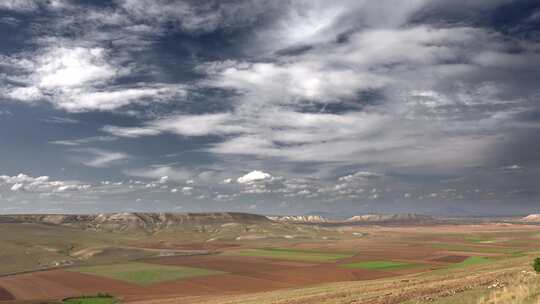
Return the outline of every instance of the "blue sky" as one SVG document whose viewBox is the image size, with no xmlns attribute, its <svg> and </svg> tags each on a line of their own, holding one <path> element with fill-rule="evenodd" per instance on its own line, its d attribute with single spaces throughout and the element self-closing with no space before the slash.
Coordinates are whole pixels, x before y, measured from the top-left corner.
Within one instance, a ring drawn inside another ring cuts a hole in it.
<svg viewBox="0 0 540 304">
<path fill-rule="evenodd" d="M 488 0 L 326 1 L 171 1 L 113 0 L 109 1 L 7 0 L 0 4 L 0 213 L 40 212 L 187 211 L 231 210 L 269 214 L 412 212 L 453 215 L 526 213 L 539 211 L 540 85 L 540 3 L 533 1 Z"/>
</svg>

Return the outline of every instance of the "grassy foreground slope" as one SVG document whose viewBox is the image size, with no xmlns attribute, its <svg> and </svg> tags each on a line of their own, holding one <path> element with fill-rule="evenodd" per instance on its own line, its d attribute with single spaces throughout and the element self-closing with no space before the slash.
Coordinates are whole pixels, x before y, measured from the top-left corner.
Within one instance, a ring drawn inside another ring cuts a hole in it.
<svg viewBox="0 0 540 304">
<path fill-rule="evenodd" d="M 291 289 L 237 296 L 193 299 L 187 302 L 176 299 L 161 299 L 157 301 L 139 301 L 140 304 L 152 304 L 156 303 L 171 304 L 175 303 L 242 304 L 308 304 L 312 303 L 331 304 L 345 304 L 358 303 L 381 304 L 452 303 L 470 304 L 489 303 L 537 303 L 529 301 L 536 300 L 540 291 L 540 277 L 531 272 L 530 264 L 532 256 L 505 259 L 486 264 L 479 264 L 468 267 L 450 268 L 443 271 L 436 271 L 421 273 L 393 278 L 366 281 L 334 283 L 299 289 Z M 522 293 L 517 297 L 521 301 L 494 302 L 490 299 L 497 297 L 501 298 L 500 293 L 504 291 Z"/>
</svg>

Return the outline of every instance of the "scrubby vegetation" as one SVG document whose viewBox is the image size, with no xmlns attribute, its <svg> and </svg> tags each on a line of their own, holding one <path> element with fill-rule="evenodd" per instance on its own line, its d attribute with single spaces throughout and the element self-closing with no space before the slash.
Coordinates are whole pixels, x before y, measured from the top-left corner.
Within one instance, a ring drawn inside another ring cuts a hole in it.
<svg viewBox="0 0 540 304">
<path fill-rule="evenodd" d="M 540 258 L 535 258 L 534 262 L 533 263 L 533 269 L 538 273 L 540 273 Z"/>
</svg>

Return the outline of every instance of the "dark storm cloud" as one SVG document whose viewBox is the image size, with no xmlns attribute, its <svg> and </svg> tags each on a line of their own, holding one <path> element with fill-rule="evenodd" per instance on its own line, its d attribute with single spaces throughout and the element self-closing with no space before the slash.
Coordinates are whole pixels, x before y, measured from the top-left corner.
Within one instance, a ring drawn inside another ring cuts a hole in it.
<svg viewBox="0 0 540 304">
<path fill-rule="evenodd" d="M 540 88 L 536 85 L 540 72 L 540 5 L 535 1 L 488 0 L 474 1 L 441 1 L 437 0 L 379 1 L 165 1 L 120 0 L 112 1 L 13 0 L 0 3 L 0 107 L 1 175 L 2 210 L 187 210 L 246 210 L 270 213 L 333 211 L 344 213 L 423 210 L 433 213 L 477 212 L 490 205 L 491 213 L 531 211 L 538 196 L 533 180 L 540 173 L 536 153 Z"/>
</svg>

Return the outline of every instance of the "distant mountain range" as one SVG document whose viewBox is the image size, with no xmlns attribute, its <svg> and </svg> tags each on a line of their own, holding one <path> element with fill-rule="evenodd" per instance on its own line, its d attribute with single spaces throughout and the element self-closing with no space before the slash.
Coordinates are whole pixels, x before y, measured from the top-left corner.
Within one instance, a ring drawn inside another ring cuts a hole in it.
<svg viewBox="0 0 540 304">
<path fill-rule="evenodd" d="M 13 215 L 0 215 L 0 223 L 35 223 L 67 226 L 75 228 L 97 230 L 124 231 L 136 231 L 155 232 L 165 229 L 172 229 L 179 227 L 199 226 L 210 224 L 226 224 L 230 223 L 245 224 L 263 224 L 282 223 L 336 225 L 419 225 L 441 223 L 449 220 L 428 215 L 412 213 L 384 214 L 367 214 L 355 215 L 345 219 L 333 219 L 320 215 L 291 215 L 271 216 L 234 212 L 210 212 L 208 213 L 113 213 L 91 214 L 35 214 Z M 514 219 L 523 222 L 540 222 L 540 214 L 532 214 L 525 217 Z"/>
<path fill-rule="evenodd" d="M 422 223 L 433 222 L 437 220 L 433 217 L 428 215 L 417 214 L 413 213 L 404 213 L 402 214 L 374 214 L 360 215 L 354 216 L 346 220 L 346 222 L 366 222 L 370 223 L 377 222 L 381 223 L 382 222 L 405 223 Z"/>
<path fill-rule="evenodd" d="M 291 216 L 268 216 L 269 219 L 274 221 L 281 222 L 307 223 L 325 223 L 330 221 L 326 218 L 322 216 L 318 215 L 293 215 Z"/>
<path fill-rule="evenodd" d="M 280 222 L 303 223 L 317 223 L 350 224 L 359 224 L 364 223 L 383 224 L 422 224 L 435 222 L 437 218 L 427 215 L 408 213 L 401 214 L 374 214 L 356 215 L 344 220 L 334 220 L 318 215 L 305 215 L 283 216 L 270 216 L 269 219 Z"/>
<path fill-rule="evenodd" d="M 222 212 L 218 213 L 115 213 L 93 214 L 78 215 L 72 214 L 46 214 L 14 215 L 4 215 L 0 216 L 0 222 L 13 222 L 32 223 L 51 224 L 69 226 L 76 228 L 119 231 L 130 230 L 157 231 L 162 229 L 171 228 L 185 224 L 195 224 L 199 225 L 219 223 L 272 223 L 267 217 L 261 215 L 231 212 Z"/>
</svg>

